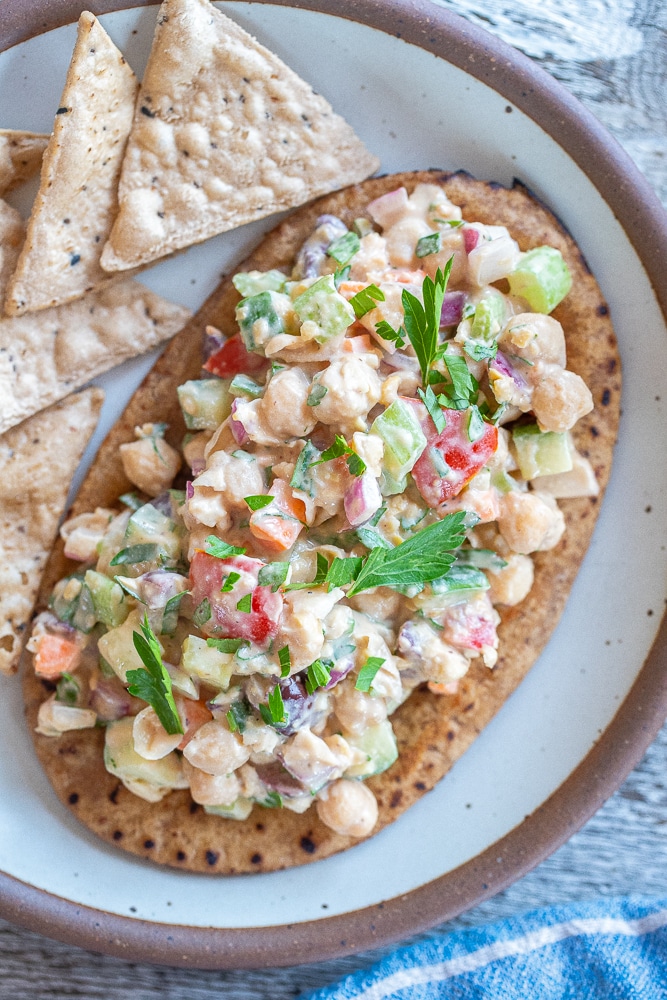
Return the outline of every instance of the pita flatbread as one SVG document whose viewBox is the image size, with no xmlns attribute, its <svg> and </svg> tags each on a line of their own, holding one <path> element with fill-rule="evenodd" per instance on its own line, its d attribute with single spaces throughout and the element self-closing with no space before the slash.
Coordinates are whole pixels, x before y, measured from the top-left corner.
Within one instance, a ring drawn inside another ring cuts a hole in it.
<svg viewBox="0 0 667 1000">
<path fill-rule="evenodd" d="M 85 299 L 25 316 L 0 319 L 0 433 L 80 387 L 96 376 L 129 358 L 154 348 L 179 330 L 190 315 L 189 309 L 168 302 L 136 282 L 128 280 L 101 289 L 88 295 Z"/>
<path fill-rule="evenodd" d="M 40 186 L 28 225 L 26 241 L 7 292 L 5 309 L 9 316 L 46 308 L 77 299 L 110 277 L 100 266 L 99 260 L 117 210 L 117 187 L 123 155 L 133 116 L 138 83 L 128 64 L 94 16 L 85 11 L 79 19 L 77 39 L 51 137 L 44 156 Z"/>
<path fill-rule="evenodd" d="M 0 672 L 11 673 L 16 671 L 43 570 L 56 536 L 59 520 L 63 513 L 73 475 L 96 425 L 104 397 L 102 389 L 92 388 L 68 398 L 29 419 L 0 437 Z"/>
<path fill-rule="evenodd" d="M 379 167 L 379 160 L 367 151 L 348 124 L 315 92 L 277 57 L 205 0 L 165 0 L 160 10 L 153 45 L 140 92 L 135 118 L 123 165 L 119 191 L 119 213 L 102 256 L 102 266 L 111 272 L 146 263 L 170 252 L 257 219 L 304 203 L 316 196 L 367 177 Z"/>
<path fill-rule="evenodd" d="M 0 196 L 27 180 L 39 171 L 43 154 L 49 140 L 49 136 L 25 131 L 6 129 L 0 129 Z"/>
<path fill-rule="evenodd" d="M 531 668 L 559 619 L 591 537 L 610 468 L 618 426 L 621 382 L 617 345 L 605 301 L 576 244 L 551 213 L 518 182 L 511 190 L 478 181 L 465 174 L 444 174 L 433 171 L 378 178 L 326 197 L 296 212 L 268 236 L 239 270 L 287 268 L 320 214 L 332 213 L 350 225 L 372 199 L 403 185 L 411 192 L 417 183 L 441 183 L 468 220 L 507 226 L 523 250 L 547 243 L 563 252 L 573 277 L 572 291 L 552 314 L 562 323 L 567 337 L 568 367 L 582 375 L 594 395 L 595 410 L 578 422 L 574 433 L 577 449 L 592 462 L 601 490 L 600 497 L 563 500 L 561 505 L 568 531 L 556 549 L 535 554 L 535 582 L 529 597 L 517 607 L 502 609 L 499 663 L 493 671 L 474 663 L 455 696 L 439 696 L 418 688 L 391 718 L 401 753 L 394 766 L 368 781 L 379 802 L 379 831 L 433 787 L 475 739 Z M 225 873 L 277 870 L 327 857 L 359 842 L 337 834 L 321 823 L 313 809 L 303 814 L 256 808 L 245 822 L 220 819 L 194 806 L 187 792 L 173 792 L 159 803 L 149 805 L 128 792 L 102 765 L 103 732 L 89 729 L 54 739 L 35 735 L 36 751 L 60 800 L 91 830 L 115 846 L 161 863 L 198 872 Z M 132 440 L 135 423 L 170 419 L 173 442 L 183 433 L 175 402 L 175 386 L 200 368 L 201 330 L 210 323 L 229 335 L 235 331 L 234 308 L 239 296 L 226 279 L 200 312 L 168 348 L 131 402 L 121 422 L 111 431 L 75 502 L 74 513 L 114 504 L 124 482 L 117 445 Z M 32 671 L 26 671 L 25 690 L 29 726 L 34 727 L 44 690 Z M 66 569 L 60 545 L 53 554 L 42 599 Z"/>
</svg>

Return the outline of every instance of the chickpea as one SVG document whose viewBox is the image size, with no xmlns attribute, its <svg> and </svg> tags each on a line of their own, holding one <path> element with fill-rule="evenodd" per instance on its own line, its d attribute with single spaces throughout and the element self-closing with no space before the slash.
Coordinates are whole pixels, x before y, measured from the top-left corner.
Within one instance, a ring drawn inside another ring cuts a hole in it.
<svg viewBox="0 0 667 1000">
<path fill-rule="evenodd" d="M 195 734 L 184 749 L 183 755 L 192 765 L 211 775 L 227 775 L 249 760 L 250 751 L 241 743 L 239 739 L 220 723 L 216 721 L 211 721 L 203 725 Z"/>
<path fill-rule="evenodd" d="M 120 445 L 119 450 L 124 472 L 128 479 L 141 490 L 151 496 L 156 496 L 168 489 L 181 466 L 181 455 L 158 434 L 144 434 L 145 428 L 138 428 L 134 431 L 138 436 L 138 440 Z"/>
<path fill-rule="evenodd" d="M 335 713 L 343 728 L 353 734 L 360 734 L 369 727 L 376 725 L 386 718 L 386 708 L 384 702 L 381 698 L 373 698 L 368 694 L 357 689 L 351 684 L 345 682 L 336 686 L 333 690 L 335 699 L 334 706 Z"/>
<path fill-rule="evenodd" d="M 240 783 L 238 778 L 235 774 L 217 775 L 212 775 L 192 766 L 188 761 L 184 759 L 183 768 L 185 777 L 189 782 L 190 793 L 194 801 L 202 805 L 231 805 L 240 796 Z"/>
<path fill-rule="evenodd" d="M 183 737 L 179 733 L 171 735 L 166 732 L 155 711 L 151 706 L 147 706 L 134 718 L 133 729 L 133 740 L 135 752 L 147 760 L 157 760 L 164 757 L 177 748 Z"/>
<path fill-rule="evenodd" d="M 57 736 L 68 731 L 79 729 L 94 728 L 97 718 L 95 711 L 69 705 L 56 701 L 54 694 L 49 699 L 40 705 L 38 713 L 36 732 L 48 736 Z"/>
<path fill-rule="evenodd" d="M 270 380 L 263 398 L 257 401 L 260 420 L 261 424 L 268 430 L 272 443 L 276 442 L 282 443 L 292 438 L 307 435 L 312 431 L 319 417 L 319 407 L 308 407 L 307 400 L 310 390 L 310 382 L 299 368 L 289 368 L 278 373 Z"/>
<path fill-rule="evenodd" d="M 104 508 L 97 507 L 94 513 L 84 513 L 70 519 L 60 527 L 60 536 L 65 541 L 64 553 L 67 558 L 85 562 L 96 560 L 97 556 L 97 547 L 115 515 L 114 511 Z"/>
<path fill-rule="evenodd" d="M 327 826 L 343 836 L 364 837 L 371 833 L 376 824 L 378 816 L 378 808 L 376 799 L 368 787 L 361 782 L 348 779 L 339 779 L 329 786 L 317 801 L 316 807 L 319 818 Z"/>
<path fill-rule="evenodd" d="M 541 361 L 546 364 L 554 364 L 564 369 L 566 362 L 566 347 L 564 334 L 561 324 L 549 315 L 534 313 L 521 313 L 511 317 L 507 322 L 504 330 L 499 338 L 499 346 L 532 362 Z"/>
<path fill-rule="evenodd" d="M 366 415 L 380 399 L 382 383 L 375 371 L 360 357 L 351 355 L 340 360 L 333 361 L 321 374 L 318 378 L 319 385 L 327 389 L 327 393 L 321 400 L 317 408 L 317 418 L 323 423 L 336 426 L 346 433 L 356 430 L 366 430 Z"/>
<path fill-rule="evenodd" d="M 534 575 L 534 567 L 530 556 L 514 553 L 507 558 L 507 565 L 496 571 L 489 571 L 488 578 L 490 583 L 489 596 L 494 604 L 502 604 L 508 606 L 513 606 L 521 602 L 529 593 L 533 583 Z"/>
<path fill-rule="evenodd" d="M 416 265 L 415 251 L 418 240 L 425 236 L 430 235 L 434 232 L 422 217 L 409 216 L 401 218 L 384 233 L 389 260 L 392 265 L 399 268 L 405 267 L 410 268 Z"/>
<path fill-rule="evenodd" d="M 547 374 L 535 387 L 532 399 L 532 406 L 541 430 L 546 431 L 564 432 L 572 428 L 579 419 L 593 409 L 593 399 L 590 391 L 581 377 L 572 371 L 558 369 Z"/>
<path fill-rule="evenodd" d="M 526 555 L 535 551 L 542 551 L 552 548 L 557 544 L 565 529 L 564 518 L 554 501 L 546 495 L 541 496 L 534 492 L 530 493 L 510 492 L 501 499 L 501 511 L 498 522 L 500 532 L 512 551 Z"/>
</svg>

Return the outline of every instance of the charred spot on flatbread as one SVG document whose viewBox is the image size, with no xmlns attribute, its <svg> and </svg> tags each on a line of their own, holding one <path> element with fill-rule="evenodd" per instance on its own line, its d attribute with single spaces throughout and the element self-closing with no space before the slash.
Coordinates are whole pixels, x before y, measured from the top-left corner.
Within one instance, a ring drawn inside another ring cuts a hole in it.
<svg viewBox="0 0 667 1000">
<path fill-rule="evenodd" d="M 589 542 L 610 470 L 619 417 L 620 361 L 607 306 L 573 239 L 545 207 L 533 199 L 520 183 L 509 189 L 464 175 L 428 171 L 376 178 L 326 197 L 294 213 L 265 238 L 239 270 L 288 268 L 321 214 L 335 214 L 350 226 L 371 200 L 402 185 L 411 192 L 418 183 L 442 183 L 451 201 L 462 206 L 465 219 L 507 226 L 524 251 L 545 243 L 560 248 L 573 275 L 572 291 L 554 313 L 566 331 L 569 368 L 579 373 L 591 388 L 597 408 L 574 429 L 577 448 L 593 463 L 601 490 L 600 497 L 561 501 L 568 529 L 558 548 L 535 555 L 535 584 L 527 599 L 515 608 L 501 609 L 500 659 L 493 671 L 474 663 L 454 696 L 439 696 L 418 688 L 391 718 L 399 748 L 399 759 L 385 772 L 367 780 L 379 803 L 379 821 L 374 833 L 396 819 L 443 777 L 513 692 L 537 658 L 558 621 Z M 316 861 L 352 846 L 358 841 L 337 834 L 320 822 L 313 809 L 299 815 L 284 809 L 254 811 L 246 821 L 225 820 L 193 807 L 188 792 L 178 791 L 151 805 L 135 797 L 104 769 L 100 731 L 68 733 L 57 739 L 34 736 L 37 753 L 60 800 L 93 832 L 130 853 L 179 868 L 206 873 L 266 872 Z M 176 401 L 176 385 L 199 372 L 202 332 L 210 323 L 229 335 L 235 332 L 234 309 L 238 296 L 228 278 L 165 352 L 106 441 L 75 503 L 74 513 L 113 504 L 125 485 L 117 445 L 132 439 L 135 424 L 169 419 L 174 442 L 184 431 Z M 40 682 L 28 670 L 25 689 L 29 725 L 33 728 L 42 694 Z M 49 585 L 63 575 L 66 565 L 58 546 L 49 566 Z M 74 807 L 68 801 L 73 792 L 79 796 Z"/>
<path fill-rule="evenodd" d="M 340 186 L 361 180 L 376 170 L 380 162 L 368 152 L 347 123 L 289 67 L 206 0 L 165 0 L 160 10 L 154 41 L 142 84 L 119 186 L 119 213 L 101 259 L 103 266 L 113 272 L 157 259 L 170 252 L 254 220 L 299 205 Z"/>
<path fill-rule="evenodd" d="M 44 568 L 57 533 L 58 522 L 63 514 L 73 474 L 96 425 L 104 396 L 102 390 L 95 388 L 71 396 L 47 410 L 40 412 L 0 437 L 0 619 L 0 672 L 12 674 L 17 668 Z"/>
<path fill-rule="evenodd" d="M 5 310 L 10 315 L 18 315 L 75 300 L 110 278 L 98 262 L 117 211 L 117 187 L 125 145 L 131 126 L 138 83 L 127 62 L 94 16 L 84 11 L 79 20 L 77 39 L 60 104 L 66 112 L 56 114 L 53 132 L 44 155 L 40 185 L 28 224 L 26 241 L 6 293 Z"/>
</svg>

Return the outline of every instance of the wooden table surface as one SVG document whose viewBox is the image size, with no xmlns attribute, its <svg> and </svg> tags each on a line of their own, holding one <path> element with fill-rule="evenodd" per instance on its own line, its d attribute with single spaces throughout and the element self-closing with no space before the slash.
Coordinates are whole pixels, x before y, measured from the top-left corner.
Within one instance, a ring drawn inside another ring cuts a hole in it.
<svg viewBox="0 0 667 1000">
<path fill-rule="evenodd" d="M 667 206 L 667 6 L 663 0 L 514 0 L 510 6 L 502 0 L 435 0 L 518 47 L 561 81 L 599 118 L 630 155 Z M 586 826 L 548 860 L 504 892 L 448 924 L 436 928 L 438 934 L 554 903 L 630 894 L 667 895 L 667 725 L 629 779 Z M 359 967 L 368 967 L 389 948 L 316 965 L 248 972 L 200 972 L 133 964 L 68 947 L 0 920 L 0 999 L 33 1000 L 40 998 L 103 998 L 107 1000 L 211 1000 L 215 997 L 282 1000 L 329 983 Z"/>
</svg>

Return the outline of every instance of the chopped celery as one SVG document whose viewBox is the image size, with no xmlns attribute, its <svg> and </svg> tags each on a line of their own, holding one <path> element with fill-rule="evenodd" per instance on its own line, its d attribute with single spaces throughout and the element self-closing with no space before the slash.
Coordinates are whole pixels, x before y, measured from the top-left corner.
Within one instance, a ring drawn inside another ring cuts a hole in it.
<svg viewBox="0 0 667 1000">
<path fill-rule="evenodd" d="M 266 290 L 243 299 L 236 308 L 236 318 L 247 351 L 257 351 L 263 354 L 263 345 L 274 336 L 285 332 L 283 321 L 279 309 L 281 302 L 281 295 L 274 291 Z"/>
<path fill-rule="evenodd" d="M 506 319 L 506 310 L 503 296 L 500 294 L 494 295 L 488 294 L 477 305 L 475 311 L 471 329 L 472 337 L 476 339 L 491 340 L 498 335 Z"/>
<path fill-rule="evenodd" d="M 118 583 L 106 576 L 93 570 L 87 570 L 85 577 L 85 583 L 89 589 L 91 594 L 97 621 L 101 622 L 109 628 L 113 628 L 123 624 L 129 613 L 129 607 L 125 599 L 122 587 Z"/>
<path fill-rule="evenodd" d="M 353 309 L 345 298 L 337 292 L 333 276 L 328 274 L 314 282 L 294 301 L 294 307 L 302 323 L 311 321 L 319 328 L 314 338 L 319 343 L 323 343 L 343 333 L 355 320 L 355 314 Z"/>
<path fill-rule="evenodd" d="M 232 281 L 237 291 L 245 298 L 253 296 L 264 291 L 284 291 L 287 278 L 281 271 L 274 269 L 267 272 L 255 271 L 238 273 L 233 276 Z"/>
<path fill-rule="evenodd" d="M 153 543 L 159 548 L 161 557 L 168 559 L 177 559 L 180 553 L 182 530 L 168 517 L 151 504 L 145 504 L 131 515 L 125 531 L 125 538 L 131 543 L 131 547 Z M 130 574 L 137 576 L 137 572 Z"/>
<path fill-rule="evenodd" d="M 229 391 L 230 385 L 229 380 L 217 379 L 211 379 L 191 380 L 178 387 L 177 392 L 186 427 L 190 430 L 214 430 L 229 416 L 231 410 L 232 398 Z"/>
<path fill-rule="evenodd" d="M 567 433 L 541 432 L 537 424 L 529 424 L 514 428 L 512 435 L 513 443 L 520 471 L 523 478 L 529 480 L 542 476 L 571 471 L 573 465 L 571 440 Z"/>
<path fill-rule="evenodd" d="M 381 414 L 375 419 L 370 431 L 381 437 L 384 443 L 383 469 L 395 482 L 403 479 L 407 473 L 411 471 L 427 444 L 427 440 L 422 430 L 415 410 L 412 405 L 399 397 Z"/>
<path fill-rule="evenodd" d="M 395 735 L 390 721 L 386 719 L 377 725 L 368 727 L 359 735 L 347 735 L 348 742 L 354 747 L 362 751 L 366 756 L 366 761 L 347 769 L 344 777 L 365 777 L 385 771 L 394 763 L 398 756 L 398 752 Z"/>
<path fill-rule="evenodd" d="M 264 387 L 256 382 L 248 376 L 244 374 L 237 374 L 232 380 L 229 386 L 229 392 L 232 397 L 245 396 L 253 399 L 258 398 L 264 393 Z"/>
<path fill-rule="evenodd" d="M 253 807 L 253 802 L 247 798 L 239 797 L 232 805 L 204 805 L 204 811 L 208 814 L 219 816 L 229 819 L 239 820 L 243 820 L 247 819 L 251 812 Z"/>
<path fill-rule="evenodd" d="M 541 313 L 550 313 L 569 292 L 572 284 L 571 274 L 559 250 L 548 246 L 540 246 L 522 255 L 516 268 L 508 277 L 511 294 L 524 298 L 532 310 Z"/>
</svg>

